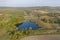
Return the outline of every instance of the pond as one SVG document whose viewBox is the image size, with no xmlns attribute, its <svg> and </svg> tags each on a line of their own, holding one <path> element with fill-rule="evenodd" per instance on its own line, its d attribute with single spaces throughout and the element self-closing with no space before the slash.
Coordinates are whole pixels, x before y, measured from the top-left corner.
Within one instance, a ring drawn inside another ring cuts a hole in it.
<svg viewBox="0 0 60 40">
<path fill-rule="evenodd" d="M 27 21 L 25 22 L 24 22 L 18 26 L 18 30 L 30 30 L 28 29 L 37 30 L 38 28 L 38 24 L 37 24 L 34 22 Z"/>
</svg>

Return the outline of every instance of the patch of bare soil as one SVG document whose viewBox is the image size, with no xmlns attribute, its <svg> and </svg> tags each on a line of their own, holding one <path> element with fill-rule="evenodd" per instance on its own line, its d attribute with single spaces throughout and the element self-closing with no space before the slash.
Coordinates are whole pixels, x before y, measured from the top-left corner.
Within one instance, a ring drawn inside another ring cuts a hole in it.
<svg viewBox="0 0 60 40">
<path fill-rule="evenodd" d="M 41 35 L 37 36 L 31 36 L 20 39 L 22 40 L 60 40 L 60 35 Z"/>
</svg>

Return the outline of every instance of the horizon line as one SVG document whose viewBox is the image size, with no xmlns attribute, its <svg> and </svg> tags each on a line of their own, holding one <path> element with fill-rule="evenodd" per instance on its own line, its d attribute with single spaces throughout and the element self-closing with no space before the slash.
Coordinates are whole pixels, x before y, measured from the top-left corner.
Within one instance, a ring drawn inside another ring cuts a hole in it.
<svg viewBox="0 0 60 40">
<path fill-rule="evenodd" d="M 0 6 L 1 7 L 60 7 L 60 6 Z"/>
</svg>

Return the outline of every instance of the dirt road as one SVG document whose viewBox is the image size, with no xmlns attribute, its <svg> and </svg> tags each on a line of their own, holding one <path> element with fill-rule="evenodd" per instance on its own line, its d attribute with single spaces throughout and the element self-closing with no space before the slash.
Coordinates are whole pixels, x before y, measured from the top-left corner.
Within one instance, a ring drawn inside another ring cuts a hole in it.
<svg viewBox="0 0 60 40">
<path fill-rule="evenodd" d="M 41 35 L 37 36 L 31 36 L 20 39 L 22 40 L 60 40 L 60 35 Z"/>
</svg>

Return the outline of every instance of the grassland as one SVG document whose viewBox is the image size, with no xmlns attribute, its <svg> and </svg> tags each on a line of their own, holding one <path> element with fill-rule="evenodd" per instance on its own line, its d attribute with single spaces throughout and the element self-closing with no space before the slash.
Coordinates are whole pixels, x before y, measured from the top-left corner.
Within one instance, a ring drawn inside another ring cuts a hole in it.
<svg viewBox="0 0 60 40">
<path fill-rule="evenodd" d="M 44 12 L 45 8 L 42 12 L 42 10 L 41 8 L 42 13 L 41 11 L 40 13 L 40 8 L 39 10 L 32 8 L 34 9 L 26 8 L 0 8 L 0 40 L 18 40 L 23 37 L 31 35 L 53 35 L 60 34 L 60 13 L 53 13 L 52 11 L 52 13 L 49 11 L 46 12 L 48 13 L 44 13 L 45 11 Z M 25 13 L 24 12 L 26 11 L 28 17 L 30 14 L 34 15 L 33 19 L 34 17 L 38 17 L 37 21 L 32 19 L 30 20 L 37 23 L 40 25 L 38 30 L 27 30 L 17 31 L 17 28 L 15 24 L 21 23 L 25 21 L 25 17 L 24 19 Z M 35 12 L 36 10 L 36 14 Z M 54 11 L 54 10 L 53 9 L 53 11 Z"/>
</svg>

